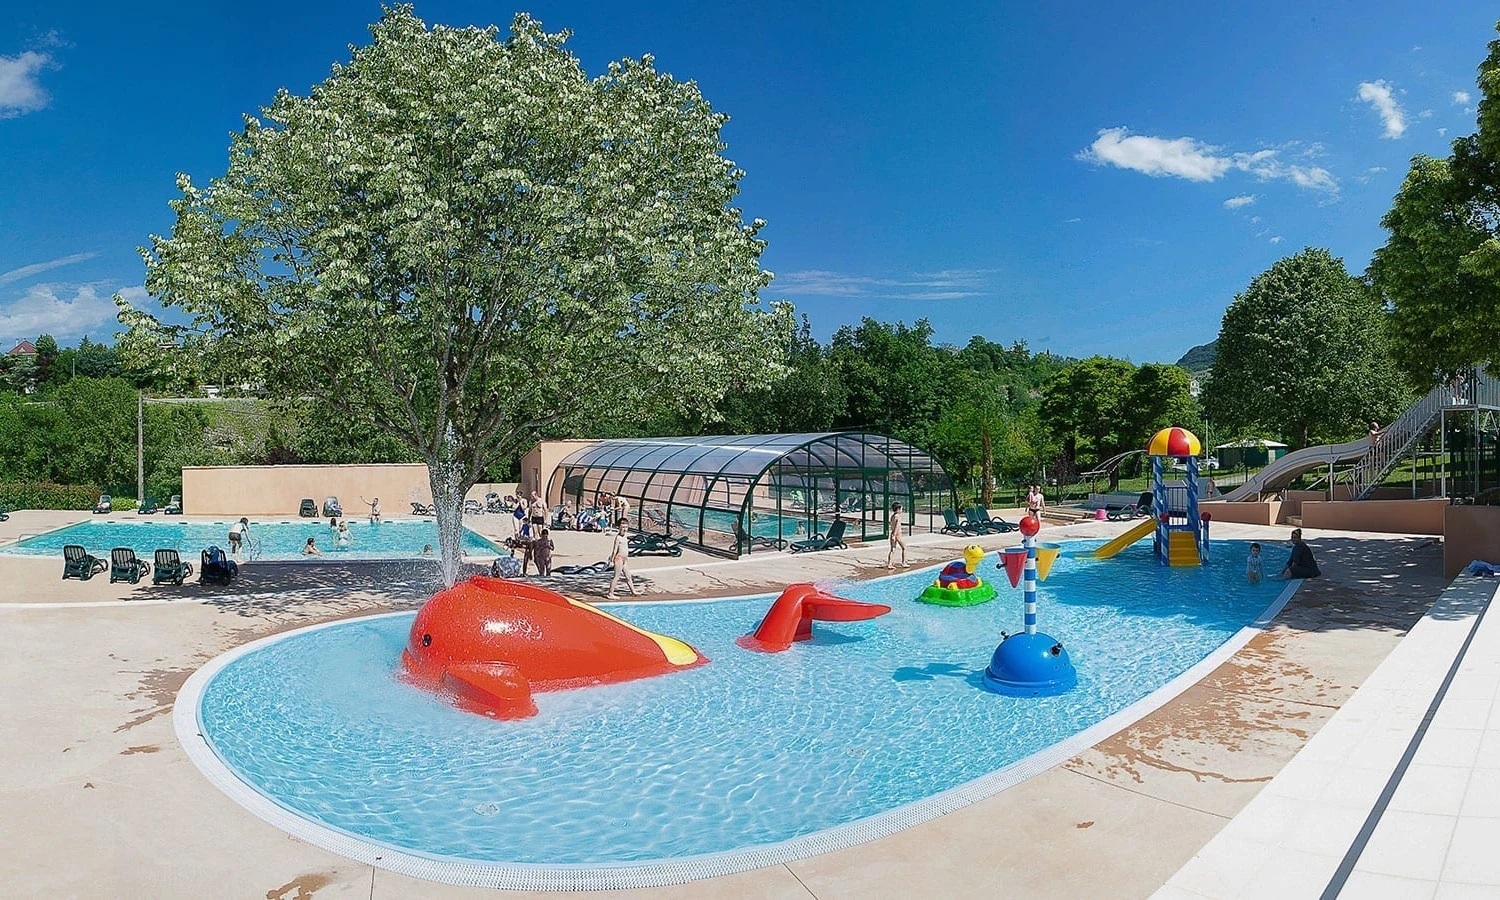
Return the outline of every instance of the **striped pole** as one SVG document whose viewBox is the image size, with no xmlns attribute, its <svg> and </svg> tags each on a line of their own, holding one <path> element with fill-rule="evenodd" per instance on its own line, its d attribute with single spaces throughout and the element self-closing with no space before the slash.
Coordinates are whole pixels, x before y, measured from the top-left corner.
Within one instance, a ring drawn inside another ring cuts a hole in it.
<svg viewBox="0 0 1500 900">
<path fill-rule="evenodd" d="M 1037 633 L 1037 559 L 1036 540 L 1034 535 L 1023 535 L 1023 545 L 1027 551 L 1026 560 L 1023 573 L 1024 607 L 1024 625 L 1026 634 L 1033 635 Z"/>
</svg>

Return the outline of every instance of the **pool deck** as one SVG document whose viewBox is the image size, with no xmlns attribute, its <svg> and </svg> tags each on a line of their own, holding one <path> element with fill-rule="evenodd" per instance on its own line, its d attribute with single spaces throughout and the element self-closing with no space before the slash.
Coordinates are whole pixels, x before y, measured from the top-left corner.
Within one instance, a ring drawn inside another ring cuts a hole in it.
<svg viewBox="0 0 1500 900">
<path fill-rule="evenodd" d="M 0 616 L 10 648 L 0 659 L 0 702 L 8 713 L 0 739 L 0 847 L 0 894 L 22 896 L 250 896 L 271 898 L 482 896 L 495 893 L 420 881 L 330 854 L 265 824 L 211 787 L 188 759 L 171 728 L 172 703 L 182 683 L 203 661 L 252 639 L 313 623 L 418 605 L 436 586 L 431 564 L 251 563 L 232 591 L 59 580 L 60 561 L 0 556 Z M 1340 710 L 1442 593 L 1441 548 L 1429 538 L 1307 532 L 1326 577 L 1305 584 L 1274 622 L 1232 658 L 1165 706 L 1061 765 L 988 799 L 878 841 L 803 860 L 674 887 L 597 894 L 604 897 L 792 897 L 1150 896 L 1209 844 Z M 869 577 L 884 572 L 885 545 L 812 555 L 759 554 L 737 563 L 695 556 L 641 559 L 636 569 L 651 598 L 740 594 L 778 588 L 789 581 Z M 993 549 L 1018 542 L 1015 535 L 968 538 L 912 537 L 913 564 L 947 562 L 967 542 Z M 0 524 L 0 543 L 83 516 L 23 512 Z M 556 563 L 593 561 L 600 536 L 561 533 Z M 1126 525 L 1092 522 L 1044 531 L 1049 539 L 1113 536 Z M 1221 525 L 1214 537 L 1283 541 L 1289 529 Z M 564 592 L 596 598 L 606 586 L 600 579 L 558 579 Z M 1494 663 L 1500 656 L 1493 640 L 1480 649 Z"/>
</svg>

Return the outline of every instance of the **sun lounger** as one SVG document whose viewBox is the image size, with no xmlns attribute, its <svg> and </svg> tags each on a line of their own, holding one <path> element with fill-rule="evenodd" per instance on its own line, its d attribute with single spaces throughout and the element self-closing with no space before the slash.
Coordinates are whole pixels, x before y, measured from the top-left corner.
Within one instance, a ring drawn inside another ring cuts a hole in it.
<svg viewBox="0 0 1500 900">
<path fill-rule="evenodd" d="M 435 508 L 431 505 L 427 505 L 416 502 L 411 502 L 412 515 L 419 516 L 435 516 Z"/>
<path fill-rule="evenodd" d="M 833 522 L 826 534 L 816 534 L 808 540 L 791 543 L 789 549 L 794 553 L 846 548 L 843 538 L 846 528 L 846 524 L 843 520 L 839 519 Z"/>
<path fill-rule="evenodd" d="M 93 575 L 104 571 L 108 568 L 108 564 L 105 560 L 89 555 L 81 545 L 66 545 L 63 549 L 65 564 L 63 579 L 73 577 L 88 581 Z"/>
<path fill-rule="evenodd" d="M 177 550 L 171 549 L 157 549 L 154 554 L 154 564 L 152 578 L 154 584 L 172 583 L 178 585 L 183 584 L 185 579 L 192 575 L 192 566 L 188 563 L 183 563 Z"/>
<path fill-rule="evenodd" d="M 315 500 L 311 498 L 303 498 L 299 504 L 299 509 L 298 513 L 299 517 L 308 518 L 317 518 L 319 510 Z"/>
<path fill-rule="evenodd" d="M 952 509 L 943 509 L 943 515 L 945 524 L 940 533 L 951 535 L 964 536 L 974 533 L 971 529 L 959 521 L 956 511 Z"/>
<path fill-rule="evenodd" d="M 154 499 L 147 497 L 144 504 L 137 510 L 137 515 L 151 515 L 159 512 L 159 508 Z"/>
<path fill-rule="evenodd" d="M 238 570 L 237 564 L 228 558 L 219 547 L 214 546 L 202 551 L 199 570 L 199 584 L 205 584 L 228 585 L 237 574 Z"/>
<path fill-rule="evenodd" d="M 467 515 L 483 515 L 485 512 L 485 508 L 478 500 L 472 499 L 465 499 L 463 506 L 463 513 Z"/>
<path fill-rule="evenodd" d="M 324 499 L 322 507 L 322 517 L 342 517 L 343 513 L 339 499 L 335 496 L 329 496 Z"/>
<path fill-rule="evenodd" d="M 554 575 L 598 575 L 607 574 L 613 571 L 613 565 L 607 561 L 600 561 L 593 564 L 582 566 L 575 566 L 571 565 L 555 567 L 550 571 Z"/>
<path fill-rule="evenodd" d="M 182 500 L 180 495 L 172 495 L 170 500 L 166 507 L 164 507 L 162 511 L 164 515 L 182 515 Z"/>
<path fill-rule="evenodd" d="M 107 514 L 112 512 L 112 499 L 111 495 L 105 494 L 101 495 L 93 510 L 93 514 Z"/>
<path fill-rule="evenodd" d="M 6 521 L 9 519 L 9 515 L 3 506 L 0 506 L 0 522 Z"/>
<path fill-rule="evenodd" d="M 630 535 L 628 542 L 630 556 L 638 556 L 648 553 L 661 553 L 674 557 L 681 556 L 683 540 L 672 535 L 647 532 L 638 532 Z"/>
<path fill-rule="evenodd" d="M 140 579 L 150 573 L 150 564 L 137 558 L 132 548 L 117 547 L 111 550 L 110 582 L 127 581 L 132 584 L 138 583 Z"/>
</svg>

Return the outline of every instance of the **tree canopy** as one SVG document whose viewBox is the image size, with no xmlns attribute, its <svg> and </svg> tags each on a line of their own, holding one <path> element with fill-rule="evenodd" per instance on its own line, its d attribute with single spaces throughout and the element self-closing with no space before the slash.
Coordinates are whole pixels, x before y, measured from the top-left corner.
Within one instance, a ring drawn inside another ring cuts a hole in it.
<svg viewBox="0 0 1500 900">
<path fill-rule="evenodd" d="M 1448 159 L 1414 156 L 1406 180 L 1381 224 L 1390 232 L 1386 244 L 1376 251 L 1370 269 L 1371 281 L 1390 306 L 1393 349 L 1410 382 L 1422 389 L 1462 369 L 1481 364 L 1500 365 L 1500 40 L 1493 40 L 1479 71 L 1478 130 L 1454 141 Z"/>
<path fill-rule="evenodd" d="M 1391 354 L 1380 300 L 1325 249 L 1309 248 L 1279 261 L 1252 280 L 1246 290 L 1235 297 L 1223 316 L 1216 356 L 1203 392 L 1204 411 L 1222 431 L 1276 435 L 1303 447 L 1316 440 L 1342 440 L 1363 432 L 1370 419 L 1388 424 L 1406 402 L 1407 395 Z"/>
<path fill-rule="evenodd" d="M 232 139 L 227 173 L 200 187 L 182 174 L 173 231 L 144 250 L 147 289 L 160 303 L 188 315 L 188 326 L 168 326 L 120 303 L 137 348 L 171 342 L 262 385 L 274 396 L 308 396 L 392 435 L 427 461 L 438 513 L 445 580 L 458 577 L 461 499 L 489 465 L 522 449 L 549 427 L 613 415 L 696 409 L 736 385 L 765 384 L 776 377 L 791 324 L 789 307 L 761 305 L 760 220 L 747 224 L 733 202 L 743 173 L 722 155 L 724 115 L 713 110 L 694 84 L 657 71 L 650 56 L 616 62 L 592 79 L 564 46 L 567 34 L 549 34 L 523 13 L 503 39 L 495 29 L 429 27 L 402 5 L 371 26 L 372 41 L 303 98 L 283 90 Z"/>
</svg>

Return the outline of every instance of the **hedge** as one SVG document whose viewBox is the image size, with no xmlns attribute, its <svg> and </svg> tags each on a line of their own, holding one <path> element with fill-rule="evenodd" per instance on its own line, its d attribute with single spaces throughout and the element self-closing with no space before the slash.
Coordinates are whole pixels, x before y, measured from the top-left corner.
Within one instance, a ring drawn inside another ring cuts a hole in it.
<svg viewBox="0 0 1500 900">
<path fill-rule="evenodd" d="M 61 485 L 48 482 L 14 482 L 0 484 L 0 506 L 7 510 L 27 509 L 48 510 L 92 510 L 101 492 L 97 487 L 85 485 Z"/>
</svg>

